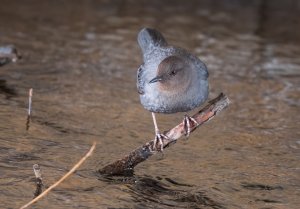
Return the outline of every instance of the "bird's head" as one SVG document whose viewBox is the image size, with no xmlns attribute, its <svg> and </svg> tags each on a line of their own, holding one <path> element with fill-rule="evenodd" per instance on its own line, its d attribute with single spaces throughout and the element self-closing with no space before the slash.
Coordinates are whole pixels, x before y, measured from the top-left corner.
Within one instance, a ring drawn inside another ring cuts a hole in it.
<svg viewBox="0 0 300 209">
<path fill-rule="evenodd" d="M 192 75 L 191 74 L 191 69 L 189 65 L 184 59 L 179 57 L 180 56 L 170 56 L 166 58 L 158 65 L 158 67 L 156 77 L 152 78 L 149 82 L 151 84 L 155 83 L 159 83 L 159 87 L 161 90 L 170 91 L 177 91 L 184 88 L 184 87 L 188 85 Z"/>
</svg>

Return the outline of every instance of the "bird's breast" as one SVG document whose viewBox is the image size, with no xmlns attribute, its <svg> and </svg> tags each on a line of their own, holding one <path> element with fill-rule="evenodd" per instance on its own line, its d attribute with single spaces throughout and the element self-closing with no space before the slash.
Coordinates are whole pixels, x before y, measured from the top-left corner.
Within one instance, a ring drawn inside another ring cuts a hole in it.
<svg viewBox="0 0 300 209">
<path fill-rule="evenodd" d="M 148 86 L 145 89 L 145 94 L 139 96 L 142 104 L 144 108 L 152 112 L 165 113 L 187 112 L 199 106 L 207 99 L 208 93 L 208 84 L 207 80 L 203 80 L 198 82 L 198 83 L 187 89 L 181 91 L 175 90 L 177 91 L 162 91 L 158 85 Z"/>
</svg>

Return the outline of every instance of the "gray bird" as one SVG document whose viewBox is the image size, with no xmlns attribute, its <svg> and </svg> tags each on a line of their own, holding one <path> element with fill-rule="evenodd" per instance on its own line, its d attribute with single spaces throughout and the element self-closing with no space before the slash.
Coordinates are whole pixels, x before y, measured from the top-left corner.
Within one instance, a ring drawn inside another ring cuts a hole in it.
<svg viewBox="0 0 300 209">
<path fill-rule="evenodd" d="M 160 133 L 156 122 L 155 113 L 164 113 L 168 114 L 180 112 L 187 112 L 199 106 L 204 103 L 208 96 L 208 72 L 205 64 L 196 57 L 185 50 L 178 47 L 170 46 L 160 32 L 154 29 L 144 28 L 138 33 L 138 43 L 142 51 L 143 57 L 143 64 L 139 68 L 137 72 L 137 88 L 140 95 L 140 100 L 145 109 L 149 110 L 152 114 L 155 129 L 154 150 L 159 142 L 161 152 L 163 149 L 162 139 L 166 137 L 166 136 Z M 184 120 L 186 136 L 189 136 L 190 132 L 191 123 L 197 123 L 194 119 L 186 115 L 185 114 Z"/>
</svg>

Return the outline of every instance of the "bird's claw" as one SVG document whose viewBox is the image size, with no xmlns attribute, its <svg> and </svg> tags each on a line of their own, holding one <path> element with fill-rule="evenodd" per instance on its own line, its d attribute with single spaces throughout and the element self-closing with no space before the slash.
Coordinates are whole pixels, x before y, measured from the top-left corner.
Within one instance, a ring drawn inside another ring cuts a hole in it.
<svg viewBox="0 0 300 209">
<path fill-rule="evenodd" d="M 169 138 L 165 135 L 158 132 L 157 132 L 155 136 L 154 142 L 153 145 L 153 150 L 159 151 L 162 152 L 163 150 L 164 145 L 163 143 L 163 139 L 167 139 Z M 158 149 L 157 147 L 159 144 L 160 148 Z"/>
<path fill-rule="evenodd" d="M 199 124 L 195 119 L 187 115 L 185 115 L 184 120 L 183 119 L 185 134 L 186 138 L 188 138 L 191 132 L 191 128 L 195 123 L 197 127 Z"/>
</svg>

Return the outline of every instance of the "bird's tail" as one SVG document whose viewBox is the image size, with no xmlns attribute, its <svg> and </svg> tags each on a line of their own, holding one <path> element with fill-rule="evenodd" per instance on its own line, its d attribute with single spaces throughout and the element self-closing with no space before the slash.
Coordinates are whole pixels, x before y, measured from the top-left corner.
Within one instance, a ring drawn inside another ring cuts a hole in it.
<svg viewBox="0 0 300 209">
<path fill-rule="evenodd" d="M 167 46 L 167 43 L 162 34 L 158 31 L 154 29 L 146 28 L 144 28 L 139 32 L 138 37 L 138 42 L 142 50 L 143 54 L 152 49 L 153 47 L 158 46 Z"/>
</svg>

